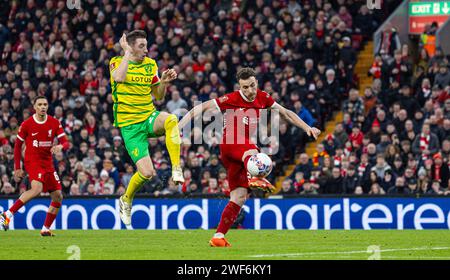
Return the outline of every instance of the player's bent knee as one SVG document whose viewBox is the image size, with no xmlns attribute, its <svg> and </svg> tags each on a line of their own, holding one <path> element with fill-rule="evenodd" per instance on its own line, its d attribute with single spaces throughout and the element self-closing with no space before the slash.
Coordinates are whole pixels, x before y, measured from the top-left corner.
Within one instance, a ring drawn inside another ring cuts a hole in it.
<svg viewBox="0 0 450 280">
<path fill-rule="evenodd" d="M 151 160 L 152 159 L 148 156 L 146 156 L 138 161 L 136 164 L 137 165 L 137 169 L 140 175 L 147 178 L 150 178 L 156 175 L 156 171 L 154 169 Z"/>
<path fill-rule="evenodd" d="M 146 178 L 149 179 L 154 176 L 155 171 L 152 169 L 148 170 L 145 170 L 139 171 L 140 175 L 141 175 Z"/>
<path fill-rule="evenodd" d="M 239 188 L 235 190 L 230 194 L 230 200 L 242 207 L 244 205 L 247 198 L 247 189 L 243 188 Z"/>
<path fill-rule="evenodd" d="M 176 115 L 174 114 L 169 114 L 167 117 L 165 122 L 171 122 L 178 123 L 178 119 Z"/>
<path fill-rule="evenodd" d="M 241 206 L 245 204 L 246 200 L 246 195 L 242 195 L 244 196 L 239 196 L 238 200 L 239 204 L 240 206 L 241 204 Z"/>
<path fill-rule="evenodd" d="M 245 204 L 246 200 L 246 196 L 240 196 L 238 197 L 237 197 L 231 200 L 232 201 L 238 205 L 242 207 Z"/>
<path fill-rule="evenodd" d="M 52 201 L 57 203 L 61 203 L 63 201 L 63 197 L 62 194 L 58 194 L 60 195 L 56 195 L 52 197 Z"/>
</svg>

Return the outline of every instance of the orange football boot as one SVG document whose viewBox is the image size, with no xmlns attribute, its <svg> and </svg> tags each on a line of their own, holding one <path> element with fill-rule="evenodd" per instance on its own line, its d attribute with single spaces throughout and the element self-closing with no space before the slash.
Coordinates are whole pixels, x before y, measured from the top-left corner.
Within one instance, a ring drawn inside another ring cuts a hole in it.
<svg viewBox="0 0 450 280">
<path fill-rule="evenodd" d="M 249 187 L 254 189 L 258 189 L 264 191 L 264 192 L 273 193 L 275 190 L 276 189 L 267 179 L 258 177 L 254 177 L 249 180 Z"/>
<path fill-rule="evenodd" d="M 231 247 L 231 244 L 224 238 L 215 238 L 213 237 L 209 242 L 210 246 L 213 247 Z"/>
<path fill-rule="evenodd" d="M 4 212 L 0 214 L 0 227 L 3 228 L 6 232 L 9 228 L 10 219 L 6 216 L 6 215 Z"/>
<path fill-rule="evenodd" d="M 41 236 L 46 237 L 44 236 L 49 236 L 53 237 L 56 235 L 50 230 L 41 230 L 40 232 Z"/>
</svg>

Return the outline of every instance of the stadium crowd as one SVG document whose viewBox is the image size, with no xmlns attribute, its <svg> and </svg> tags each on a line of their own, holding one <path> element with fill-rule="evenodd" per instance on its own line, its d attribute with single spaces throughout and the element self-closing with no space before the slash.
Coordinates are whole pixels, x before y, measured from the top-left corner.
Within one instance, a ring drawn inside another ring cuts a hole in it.
<svg viewBox="0 0 450 280">
<path fill-rule="evenodd" d="M 446 195 L 450 194 L 449 182 L 450 178 L 449 166 L 450 162 L 450 56 L 444 54 L 441 48 L 430 49 L 420 44 L 417 57 L 412 55 L 407 45 L 399 45 L 398 48 L 380 48 L 368 73 L 373 79 L 372 87 L 365 88 L 361 96 L 357 88 L 350 88 L 348 99 L 343 102 L 343 122 L 337 125 L 333 134 L 328 134 L 323 142 L 318 147 L 311 161 L 306 153 L 300 155 L 301 164 L 297 166 L 294 172 L 283 184 L 282 194 L 297 193 L 315 194 L 320 193 L 371 194 L 375 195 L 394 194 L 419 194 Z M 425 33 L 432 32 L 427 25 Z"/>
<path fill-rule="evenodd" d="M 20 194 L 30 186 L 29 181 L 15 182 L 13 178 L 13 147 L 20 123 L 34 113 L 30 101 L 37 95 L 46 95 L 50 102 L 49 113 L 60 120 L 71 143 L 69 151 L 55 155 L 54 163 L 61 178 L 64 195 L 102 195 L 123 193 L 134 171 L 134 167 L 125 149 L 119 130 L 112 126 L 113 113 L 108 64 L 111 57 L 120 55 L 121 49 L 118 41 L 122 34 L 135 29 L 143 29 L 148 33 L 149 56 L 157 60 L 159 71 L 174 67 L 179 78 L 170 86 L 165 101 L 154 101 L 158 109 L 181 115 L 184 109 L 190 109 L 195 101 L 203 101 L 222 95 L 235 89 L 235 73 L 240 66 L 256 67 L 260 88 L 272 94 L 276 101 L 293 110 L 310 125 L 321 127 L 344 102 L 345 120 L 319 149 L 317 158 L 309 159 L 305 153 L 300 155 L 303 164 L 297 167 L 291 181 L 284 182 L 282 193 L 336 193 L 373 192 L 373 184 L 364 178 L 376 180 L 381 192 L 387 178 L 410 183 L 414 176 L 440 176 L 442 189 L 445 174 L 434 171 L 440 158 L 446 164 L 450 150 L 450 140 L 446 140 L 450 120 L 443 121 L 450 108 L 450 103 L 434 101 L 448 83 L 444 72 L 435 77 L 435 69 L 449 62 L 438 55 L 419 65 L 431 65 L 425 69 L 412 68 L 404 51 L 398 60 L 396 54 L 392 68 L 399 69 L 395 74 L 388 66 L 384 56 L 381 79 L 376 79 L 372 88 L 365 90 L 365 98 L 361 100 L 356 89 L 354 70 L 357 52 L 384 18 L 378 11 L 368 11 L 365 0 L 243 1 L 220 1 L 116 0 L 82 0 L 81 9 L 67 9 L 65 1 L 51 1 L 27 0 L 0 4 L 0 111 L 0 195 Z M 162 138 L 149 139 L 149 149 L 158 175 L 145 184 L 141 192 L 153 195 L 227 193 L 227 175 L 220 163 L 218 143 L 182 145 L 182 160 L 186 182 L 181 188 L 172 183 L 168 155 Z M 305 143 L 310 139 L 302 132 L 281 122 L 279 152 L 273 156 L 275 167 L 270 179 L 282 174 L 286 165 L 294 161 L 294 155 L 303 152 Z M 436 177 L 430 177 L 430 189 L 434 189 Z M 414 85 L 407 77 L 414 72 Z M 422 112 L 416 102 L 422 102 L 425 108 Z M 407 73 L 399 65 L 407 62 Z M 419 94 L 423 99 L 413 99 L 413 94 Z M 434 110 L 437 105 L 444 106 L 440 111 Z M 377 177 L 367 175 L 371 169 Z M 430 125 L 422 125 L 426 118 Z M 391 156 L 400 151 L 400 156 Z"/>
</svg>

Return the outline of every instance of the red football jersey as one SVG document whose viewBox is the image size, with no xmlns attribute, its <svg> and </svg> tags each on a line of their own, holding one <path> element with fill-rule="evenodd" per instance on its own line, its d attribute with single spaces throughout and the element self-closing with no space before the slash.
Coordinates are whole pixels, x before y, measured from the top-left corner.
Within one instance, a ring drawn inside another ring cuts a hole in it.
<svg viewBox="0 0 450 280">
<path fill-rule="evenodd" d="M 26 169 L 34 166 L 43 167 L 49 171 L 54 171 L 54 167 L 52 159 L 51 149 L 55 137 L 61 140 L 61 137 L 66 137 L 64 131 L 59 121 L 48 114 L 45 121 L 40 122 L 33 116 L 24 121 L 20 127 L 17 137 L 24 142 L 26 147 L 24 161 Z"/>
<path fill-rule="evenodd" d="M 223 144 L 246 144 L 251 143 L 250 138 L 250 134 L 255 132 L 260 116 L 260 110 L 262 109 L 271 108 L 275 102 L 269 94 L 258 89 L 255 99 L 253 101 L 249 101 L 241 91 L 235 91 L 218 98 L 214 99 L 220 111 L 224 112 Z"/>
</svg>

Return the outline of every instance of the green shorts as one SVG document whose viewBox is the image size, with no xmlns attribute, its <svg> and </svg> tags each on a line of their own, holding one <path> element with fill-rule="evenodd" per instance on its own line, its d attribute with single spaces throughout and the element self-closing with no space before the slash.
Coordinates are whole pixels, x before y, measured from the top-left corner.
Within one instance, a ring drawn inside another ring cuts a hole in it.
<svg viewBox="0 0 450 280">
<path fill-rule="evenodd" d="M 160 113 L 159 111 L 155 111 L 144 121 L 126 126 L 121 127 L 121 131 L 124 142 L 127 150 L 134 163 L 135 163 L 142 158 L 149 155 L 148 145 L 148 138 L 159 137 L 154 131 L 154 123 L 157 117 Z"/>
</svg>

